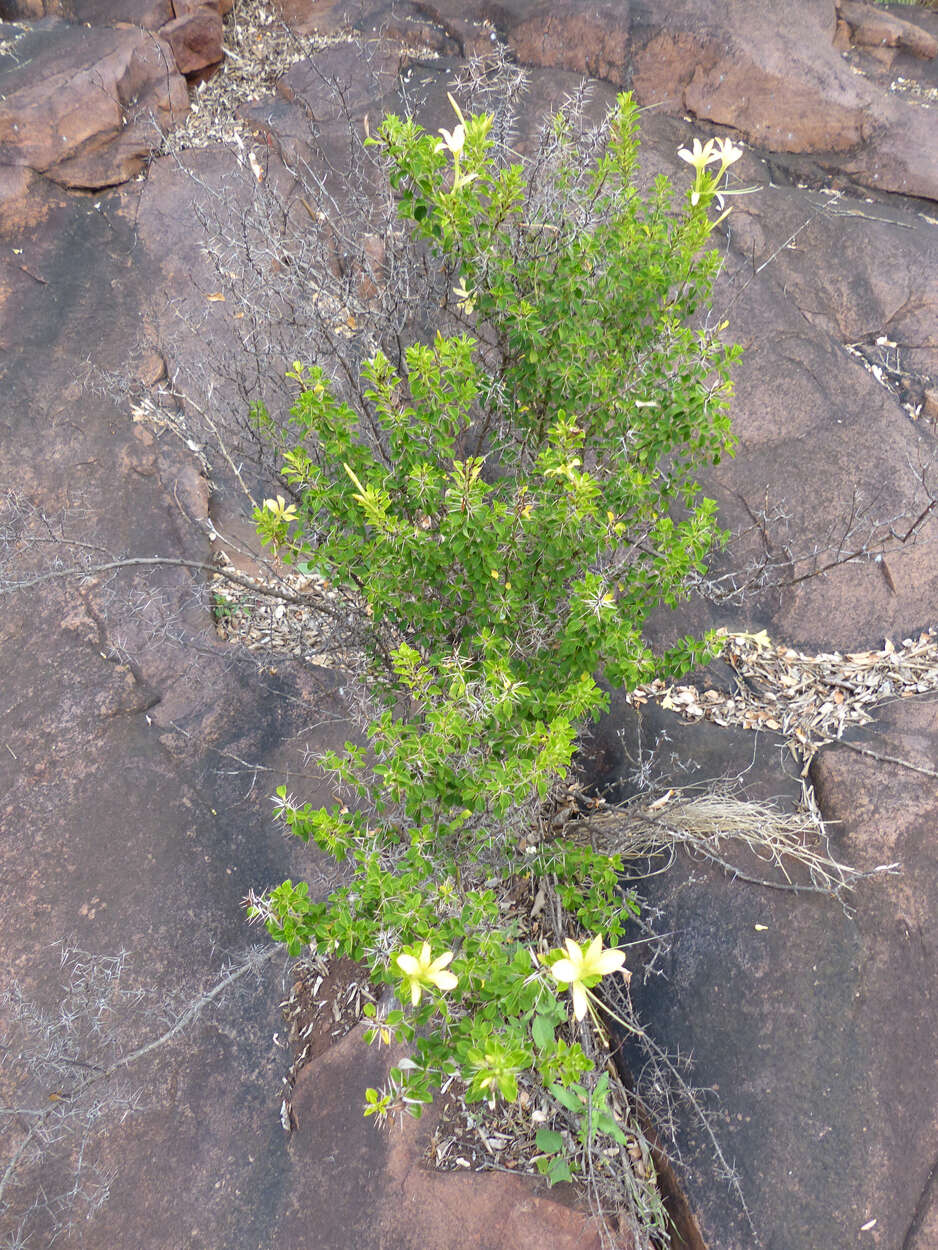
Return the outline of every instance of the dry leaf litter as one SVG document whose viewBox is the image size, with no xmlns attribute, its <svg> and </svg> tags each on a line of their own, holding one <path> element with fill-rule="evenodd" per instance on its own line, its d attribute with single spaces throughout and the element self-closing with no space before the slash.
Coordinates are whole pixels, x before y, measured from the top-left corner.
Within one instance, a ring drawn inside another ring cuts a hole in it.
<svg viewBox="0 0 938 1250">
<path fill-rule="evenodd" d="M 212 577 L 210 587 L 217 634 L 224 640 L 242 644 L 248 651 L 290 658 L 325 667 L 347 668 L 352 658 L 348 652 L 335 642 L 337 632 L 333 619 L 315 606 L 317 602 L 338 609 L 346 597 L 339 594 L 329 580 L 317 573 L 284 572 L 275 579 L 253 576 L 237 570 L 225 552 L 218 550 L 213 558 L 218 567 L 238 572 L 238 576 L 261 588 L 285 591 L 291 597 L 307 597 L 314 601 L 308 606 L 276 600 L 260 591 L 254 596 L 249 590 L 231 583 L 221 572 Z"/>
<path fill-rule="evenodd" d="M 352 31 L 326 36 L 299 34 L 288 27 L 274 8 L 258 0 L 238 0 L 225 20 L 224 60 L 216 72 L 190 90 L 190 108 L 187 117 L 164 141 L 164 151 L 174 152 L 222 143 L 242 149 L 246 139 L 253 139 L 253 129 L 238 117 L 239 108 L 274 92 L 277 84 L 292 66 L 327 47 L 350 40 Z"/>
<path fill-rule="evenodd" d="M 773 644 L 765 631 L 754 634 L 726 632 L 722 655 L 737 675 L 736 693 L 687 685 L 669 685 L 659 680 L 636 688 L 625 697 L 635 706 L 651 700 L 691 721 L 706 719 L 716 724 L 776 732 L 787 738 L 794 752 L 808 764 L 819 747 L 840 738 L 847 726 L 871 723 L 873 709 L 885 702 L 938 690 L 938 636 L 931 626 L 914 638 L 904 638 L 898 646 L 887 638 L 881 650 L 844 653 L 833 651 L 810 655 L 786 646 Z"/>
</svg>

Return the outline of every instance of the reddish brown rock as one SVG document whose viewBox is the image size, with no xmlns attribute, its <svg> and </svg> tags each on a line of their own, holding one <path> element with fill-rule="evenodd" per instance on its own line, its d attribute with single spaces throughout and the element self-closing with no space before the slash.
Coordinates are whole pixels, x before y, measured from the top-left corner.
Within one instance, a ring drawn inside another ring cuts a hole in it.
<svg viewBox="0 0 938 1250">
<path fill-rule="evenodd" d="M 730 126 L 755 144 L 786 152 L 844 150 L 862 141 L 866 101 L 832 43 L 836 25 L 824 9 L 808 0 L 788 8 L 785 23 L 778 20 L 777 9 L 762 2 L 748 7 L 745 21 L 739 21 L 729 10 L 686 0 L 671 7 L 660 17 L 647 11 L 635 20 L 632 83 L 642 104 L 658 104 L 718 124 Z"/>
<path fill-rule="evenodd" d="M 283 76 L 277 86 L 277 93 L 289 102 L 298 101 L 307 119 L 311 119 L 317 123 L 338 120 L 346 109 L 353 117 L 363 113 L 375 99 L 380 99 L 393 89 L 401 68 L 401 54 L 379 43 L 363 46 L 361 42 L 348 41 L 325 48 L 314 58 L 297 62 Z M 262 106 L 255 111 L 261 116 L 265 110 Z"/>
<path fill-rule="evenodd" d="M 60 16 L 74 23 L 97 25 L 109 25 L 121 22 L 133 24 L 148 29 L 155 29 L 173 17 L 171 0 L 6 0 L 2 10 L 7 20 L 21 19 L 36 20 L 45 16 Z"/>
<path fill-rule="evenodd" d="M 888 12 L 858 0 L 843 0 L 838 9 L 840 16 L 848 28 L 851 42 L 857 46 L 875 48 L 901 49 L 920 59 L 929 60 L 938 55 L 938 40 L 922 28 L 901 18 L 893 12 Z"/>
<path fill-rule="evenodd" d="M 382 39 L 406 49 L 425 49 L 443 56 L 459 56 L 463 50 L 461 41 L 454 37 L 437 21 L 428 18 L 425 5 L 399 0 L 390 0 L 385 4 L 378 4 L 356 25 L 356 29 L 367 35 L 379 35 Z"/>
<path fill-rule="evenodd" d="M 433 1114 L 418 1123 L 409 1119 L 382 1132 L 362 1116 L 364 1087 L 382 1085 L 391 1062 L 387 1053 L 365 1044 L 359 1027 L 301 1073 L 292 1098 L 297 1126 L 291 1141 L 292 1175 L 282 1215 L 268 1231 L 271 1244 L 306 1246 L 309 1228 L 317 1229 L 316 1250 L 432 1248 L 442 1250 L 599 1250 L 601 1238 L 587 1215 L 561 1203 L 539 1182 L 505 1173 L 442 1173 L 428 1170 L 424 1160 Z M 322 1143 L 334 1144 L 336 1156 L 327 1158 Z"/>
<path fill-rule="evenodd" d="M 4 11 L 8 18 L 38 19 L 44 16 L 60 16 L 74 23 L 96 25 L 133 24 L 142 28 L 156 30 L 168 22 L 203 7 L 212 8 L 224 15 L 231 11 L 232 0 L 6 0 Z"/>
<path fill-rule="evenodd" d="M 170 22 L 161 29 L 160 35 L 171 47 L 177 68 L 182 74 L 189 75 L 218 64 L 223 58 L 223 23 L 218 11 L 205 7 L 200 7 Z"/>
<path fill-rule="evenodd" d="M 7 72 L 5 97 L 0 106 L 0 163 L 28 167 L 66 186 L 95 188 L 123 182 L 137 172 L 150 150 L 158 143 L 161 129 L 170 127 L 189 107 L 185 82 L 174 67 L 169 47 L 151 34 L 132 28 L 92 28 L 70 26 L 54 18 L 41 21 L 17 44 L 22 66 Z"/>
<path fill-rule="evenodd" d="M 74 22 L 96 25 L 108 25 L 120 23 L 128 23 L 150 30 L 157 30 L 173 17 L 171 0 L 63 0 L 61 14 Z"/>
<path fill-rule="evenodd" d="M 352 0 L 275 0 L 275 8 L 284 21 L 294 30 L 304 34 L 315 33 L 330 35 L 345 31 L 351 31 L 357 15 L 367 19 L 376 6 L 367 4 L 356 6 Z"/>
<path fill-rule="evenodd" d="M 655 6 L 605 0 L 498 0 L 425 0 L 411 9 L 405 6 L 395 21 L 386 0 L 278 0 L 283 17 L 298 30 L 330 34 L 349 29 L 406 41 L 414 30 L 429 32 L 438 50 L 482 51 L 492 35 L 507 42 L 519 62 L 530 66 L 581 73 L 633 89 L 640 104 L 693 115 L 702 122 L 732 128 L 740 138 L 776 153 L 823 156 L 826 169 L 842 169 L 854 182 L 880 190 L 932 198 L 938 194 L 938 130 L 918 100 L 898 99 L 887 86 L 855 72 L 842 53 L 851 46 L 851 25 L 828 0 L 791 0 L 781 21 L 774 0 L 754 0 L 741 11 L 704 0 L 674 0 Z M 883 16 L 877 55 L 898 55 L 918 66 L 938 48 L 938 35 L 920 24 L 847 2 L 843 13 Z M 857 20 L 863 38 L 873 43 L 872 27 Z"/>
<path fill-rule="evenodd" d="M 695 116 L 742 132 L 755 145 L 779 152 L 845 151 L 858 145 L 864 137 L 864 115 L 862 111 L 825 99 L 821 91 L 808 89 L 803 81 L 770 73 L 751 63 L 734 64 L 722 59 L 707 70 L 699 63 L 683 93 L 684 107 Z"/>
<path fill-rule="evenodd" d="M 233 7 L 233 0 L 171 0 L 175 18 L 180 18 L 205 8 L 213 10 L 223 16 L 227 15 Z"/>
<path fill-rule="evenodd" d="M 510 29 L 510 43 L 519 61 L 526 64 L 578 72 L 588 76 L 607 80 L 617 86 L 627 85 L 630 60 L 630 35 L 629 6 L 623 1 L 573 0 L 560 6 L 551 2 L 524 6 Z"/>
<path fill-rule="evenodd" d="M 937 811 L 934 780 L 840 747 L 826 747 L 813 772 L 836 854 L 862 869 L 902 861 L 902 875 L 875 877 L 856 890 L 849 919 L 834 900 L 752 887 L 680 853 L 670 870 L 642 882 L 651 903 L 662 908 L 659 924 L 676 935 L 656 974 L 643 981 L 637 966 L 630 986 L 634 1004 L 659 1045 L 694 1054 L 693 1079 L 715 1088 L 709 1122 L 727 1157 L 735 1164 L 748 1210 L 714 1176 L 714 1148 L 698 1117 L 684 1107 L 678 1113 L 682 1159 L 676 1168 L 710 1250 L 817 1250 L 850 1245 L 934 1250 L 925 1230 L 938 1227 L 933 1169 L 938 1153 L 938 1061 L 933 1040 L 938 1024 L 933 933 L 938 922 L 938 862 L 934 834 Z M 642 710 L 642 731 L 630 729 L 624 745 L 632 751 L 667 738 L 657 760 L 677 785 L 711 778 L 739 769 L 749 795 L 797 797 L 797 782 L 782 775 L 777 746 L 745 731 L 688 725 L 658 711 Z M 935 705 L 908 699 L 885 710 L 876 729 L 866 729 L 859 744 L 931 770 L 938 740 Z M 875 1220 L 876 1237 L 860 1231 Z"/>
</svg>

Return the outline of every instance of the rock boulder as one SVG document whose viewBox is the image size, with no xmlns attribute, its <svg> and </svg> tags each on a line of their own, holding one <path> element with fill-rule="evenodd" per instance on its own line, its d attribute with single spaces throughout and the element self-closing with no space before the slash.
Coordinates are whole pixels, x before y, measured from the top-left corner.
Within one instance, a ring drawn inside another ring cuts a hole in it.
<svg viewBox="0 0 938 1250">
<path fill-rule="evenodd" d="M 27 167 L 67 187 L 93 189 L 124 182 L 139 170 L 148 154 L 159 142 L 161 131 L 170 126 L 189 109 L 186 83 L 176 68 L 170 47 L 154 34 L 134 28 L 85 28 L 47 17 L 37 23 L 16 45 L 21 65 L 4 73 L 4 97 L 0 105 L 0 164 Z"/>
</svg>

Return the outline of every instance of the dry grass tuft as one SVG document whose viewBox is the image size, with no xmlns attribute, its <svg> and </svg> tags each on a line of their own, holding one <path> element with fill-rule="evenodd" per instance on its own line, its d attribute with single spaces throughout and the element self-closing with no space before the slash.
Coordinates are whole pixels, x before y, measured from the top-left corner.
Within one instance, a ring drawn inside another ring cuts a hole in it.
<svg viewBox="0 0 938 1250">
<path fill-rule="evenodd" d="M 863 871 L 840 862 L 831 854 L 828 836 L 811 788 L 804 784 L 802 802 L 797 810 L 785 811 L 773 804 L 742 798 L 725 788 L 699 793 L 671 790 L 651 803 L 646 796 L 582 821 L 594 847 L 608 854 L 621 854 L 626 862 L 668 856 L 670 862 L 679 846 L 691 855 L 714 862 L 732 877 L 768 888 L 832 895 L 840 900 L 861 878 L 899 871 L 899 864 L 887 864 Z"/>
</svg>

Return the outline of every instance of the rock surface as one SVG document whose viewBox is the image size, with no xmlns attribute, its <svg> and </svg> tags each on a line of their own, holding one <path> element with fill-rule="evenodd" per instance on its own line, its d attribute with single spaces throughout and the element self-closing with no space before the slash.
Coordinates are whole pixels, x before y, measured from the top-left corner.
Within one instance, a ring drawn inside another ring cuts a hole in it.
<svg viewBox="0 0 938 1250">
<path fill-rule="evenodd" d="M 317 1250 L 346 1250 L 347 1246 L 408 1248 L 426 1246 L 438 1250 L 600 1250 L 599 1235 L 583 1214 L 558 1202 L 535 1180 L 506 1173 L 432 1173 L 425 1168 L 424 1159 L 433 1123 L 433 1114 L 419 1122 L 408 1119 L 379 1132 L 361 1116 L 362 1089 L 382 1085 L 392 1060 L 401 1057 L 365 1044 L 357 1028 L 301 1074 L 292 1098 L 297 1126 L 292 1138 L 289 1192 L 283 1211 L 269 1232 L 273 1243 L 296 1246 L 307 1244 L 308 1229 L 315 1226 Z M 324 1154 L 323 1141 L 332 1143 L 334 1154 Z"/>
<path fill-rule="evenodd" d="M 52 17 L 39 22 L 16 43 L 20 63 L 3 74 L 4 99 L 0 105 L 0 164 L 25 166 L 69 188 L 96 188 L 121 183 L 137 173 L 151 150 L 159 144 L 160 130 L 173 124 L 189 108 L 185 82 L 175 69 L 168 46 L 140 29 L 75 27 Z"/>
<path fill-rule="evenodd" d="M 160 35 L 170 45 L 178 71 L 186 76 L 218 64 L 222 59 L 223 24 L 218 12 L 206 6 L 200 6 L 174 19 L 161 28 Z"/>
<path fill-rule="evenodd" d="M 783 516 L 771 533 L 778 552 L 841 544 L 855 486 L 881 519 L 916 516 L 918 467 L 934 465 L 938 346 L 938 189 L 938 134 L 932 106 L 938 14 L 813 0 L 741 3 L 433 0 L 418 5 L 289 0 L 295 25 L 365 38 L 293 67 L 272 96 L 244 110 L 271 177 L 278 152 L 303 151 L 303 126 L 340 126 L 331 84 L 340 84 L 356 117 L 424 98 L 429 126 L 446 124 L 445 89 L 458 58 L 503 38 L 533 72 L 525 122 L 573 87 L 577 72 L 597 74 L 596 108 L 629 86 L 644 105 L 645 172 L 683 176 L 676 148 L 716 126 L 751 144 L 737 175 L 760 193 L 734 203 L 717 303 L 746 346 L 733 406 L 740 452 L 706 481 L 729 523 L 744 527 L 769 494 Z M 685 860 L 647 891 L 675 935 L 664 978 L 632 986 L 646 1022 L 661 1044 L 695 1053 L 694 1080 L 716 1088 L 714 1128 L 739 1177 L 752 1222 L 713 1174 L 713 1148 L 692 1115 L 682 1118 L 680 1179 L 710 1250 L 807 1250 L 844 1245 L 931 1250 L 938 1229 L 935 898 L 935 704 L 922 699 L 887 707 L 855 744 L 925 772 L 835 746 L 825 748 L 811 774 L 840 853 L 865 867 L 901 859 L 904 874 L 864 885 L 851 920 L 829 901 L 757 889 Z M 267 795 L 282 778 L 301 786 L 303 748 L 344 730 L 309 731 L 309 720 L 340 716 L 327 690 L 296 669 L 236 663 L 215 641 L 194 573 L 178 569 L 75 587 L 52 581 L 25 597 L 7 596 L 0 632 L 2 874 L 10 901 L 0 918 L 0 938 L 12 969 L 39 993 L 53 994 L 56 975 L 34 953 L 67 932 L 100 953 L 125 945 L 147 954 L 147 978 L 167 988 L 208 983 L 219 967 L 202 932 L 229 951 L 247 943 L 238 902 L 249 887 L 316 872 L 269 824 Z M 170 160 L 155 160 L 145 182 L 92 199 L 66 188 L 102 188 L 132 178 L 159 141 L 149 114 L 169 128 L 186 108 L 187 41 L 165 37 L 202 23 L 216 58 L 219 7 L 77 0 L 68 8 L 25 1 L 7 15 L 38 18 L 2 56 L 0 334 L 8 356 L 0 424 L 4 487 L 110 550 L 208 559 L 207 517 L 244 524 L 235 492 L 210 494 L 197 456 L 173 430 L 130 421 L 128 396 L 80 382 L 84 362 L 145 385 L 199 359 L 200 339 L 165 333 L 170 312 L 205 309 L 222 336 L 225 304 L 208 303 L 197 188 L 231 190 L 232 154 L 211 150 L 186 157 L 192 181 Z M 152 1076 L 150 1109 L 112 1133 L 104 1161 L 122 1163 L 111 1201 L 97 1216 L 85 1244 L 231 1248 L 271 1245 L 401 1250 L 414 1245 L 591 1245 L 580 1217 L 508 1177 L 431 1176 L 415 1166 L 416 1138 L 379 1139 L 357 1113 L 373 1054 L 351 1037 L 304 1074 L 297 1090 L 298 1132 L 288 1138 L 278 1122 L 277 986 L 272 979 L 203 1024 L 182 1067 L 168 1056 Z M 659 638 L 717 623 L 756 628 L 803 649 L 865 648 L 934 623 L 938 598 L 938 544 L 931 530 L 880 564 L 863 558 L 733 608 L 697 604 L 653 622 Z M 645 712 L 643 735 L 701 775 L 739 774 L 752 794 L 797 794 L 781 743 Z M 622 708 L 593 746 L 610 779 L 635 782 L 615 731 L 635 756 L 634 723 Z"/>
</svg>

